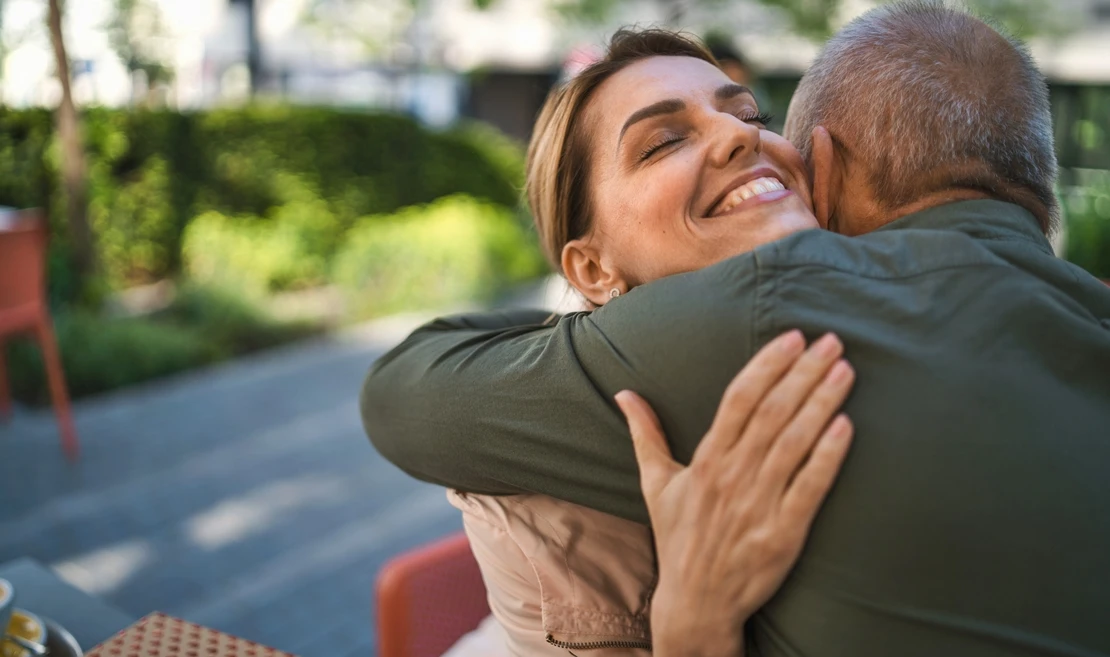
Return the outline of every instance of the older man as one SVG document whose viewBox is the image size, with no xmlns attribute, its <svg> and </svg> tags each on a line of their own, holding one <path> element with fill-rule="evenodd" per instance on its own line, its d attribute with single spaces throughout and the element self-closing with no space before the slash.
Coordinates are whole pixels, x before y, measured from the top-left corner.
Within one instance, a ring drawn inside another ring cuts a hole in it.
<svg viewBox="0 0 1110 657">
<path fill-rule="evenodd" d="M 1110 655 L 1110 290 L 1076 267 L 1054 258 L 1045 236 L 1057 220 L 1054 155 L 1046 84 L 1024 49 L 976 19 L 935 2 L 901 2 L 871 11 L 833 38 L 802 84 L 788 120 L 790 135 L 811 162 L 817 218 L 832 231 L 808 231 L 704 270 L 651 283 L 579 321 L 505 330 L 503 316 L 444 319 L 419 331 L 375 367 L 362 392 L 364 422 L 377 447 L 402 468 L 428 481 L 482 493 L 540 492 L 632 519 L 647 521 L 632 452 L 611 399 L 621 389 L 637 390 L 654 405 L 678 459 L 687 462 L 709 424 L 724 385 L 763 343 L 786 329 L 838 333 L 859 376 L 847 408 L 857 427 L 855 447 L 812 530 L 810 542 L 784 588 L 749 624 L 752 652 L 769 655 Z"/>
</svg>

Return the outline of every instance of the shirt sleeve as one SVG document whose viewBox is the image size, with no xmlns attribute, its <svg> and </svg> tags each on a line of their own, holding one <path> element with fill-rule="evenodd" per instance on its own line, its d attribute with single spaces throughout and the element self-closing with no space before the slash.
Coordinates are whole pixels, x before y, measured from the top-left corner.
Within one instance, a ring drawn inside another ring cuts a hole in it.
<svg viewBox="0 0 1110 657">
<path fill-rule="evenodd" d="M 419 479 L 465 491 L 488 494 L 540 493 L 637 521 L 647 522 L 633 450 L 624 420 L 612 399 L 622 389 L 633 389 L 650 402 L 660 418 L 677 459 L 686 463 L 711 422 L 724 388 L 766 336 L 754 335 L 760 284 L 754 257 L 737 257 L 706 269 L 665 279 L 637 288 L 594 312 L 570 314 L 547 323 L 540 313 L 467 315 L 438 320 L 419 329 L 375 364 L 364 383 L 360 401 L 364 426 L 374 445 L 388 460 Z"/>
</svg>

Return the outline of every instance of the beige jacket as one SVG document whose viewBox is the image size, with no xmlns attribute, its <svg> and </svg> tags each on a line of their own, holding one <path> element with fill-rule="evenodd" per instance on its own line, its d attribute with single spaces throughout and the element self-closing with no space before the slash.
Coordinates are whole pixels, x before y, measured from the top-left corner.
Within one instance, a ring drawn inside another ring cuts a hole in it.
<svg viewBox="0 0 1110 657">
<path fill-rule="evenodd" d="M 649 603 L 657 577 L 651 531 L 643 525 L 540 495 L 486 496 L 448 491 L 449 501 L 463 512 L 464 525 L 487 587 L 491 611 L 507 633 L 510 653 L 517 656 L 556 655 L 566 657 L 568 650 L 596 657 L 650 655 Z"/>
</svg>

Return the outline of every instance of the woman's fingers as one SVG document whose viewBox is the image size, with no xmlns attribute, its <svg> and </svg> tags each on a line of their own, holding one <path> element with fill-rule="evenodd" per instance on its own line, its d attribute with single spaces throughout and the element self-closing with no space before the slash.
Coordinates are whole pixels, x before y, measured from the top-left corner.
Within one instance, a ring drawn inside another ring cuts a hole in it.
<svg viewBox="0 0 1110 657">
<path fill-rule="evenodd" d="M 635 453 L 640 472 L 641 487 L 650 510 L 660 493 L 682 468 L 673 458 L 665 439 L 659 420 L 651 407 L 644 399 L 632 391 L 624 390 L 615 395 L 615 400 L 623 413 L 629 426 Z"/>
<path fill-rule="evenodd" d="M 708 458 L 716 458 L 722 455 L 739 440 L 747 423 L 752 416 L 752 411 L 760 401 L 784 375 L 803 353 L 805 341 L 800 331 L 794 330 L 781 335 L 764 346 L 733 379 L 725 391 L 710 429 L 696 451 L 694 459 L 704 452 Z"/>
<path fill-rule="evenodd" d="M 840 360 L 833 366 L 825 377 L 809 396 L 770 448 L 759 475 L 768 484 L 768 489 L 780 495 L 806 460 L 814 445 L 847 398 L 855 379 L 855 372 L 846 361 Z"/>
<path fill-rule="evenodd" d="M 712 611 L 723 608 L 736 609 L 741 622 L 766 602 L 782 582 L 799 555 L 818 506 L 831 487 L 847 449 L 852 427 L 845 418 L 827 421 L 843 401 L 853 378 L 850 370 L 828 374 L 844 349 L 836 338 L 829 335 L 803 354 L 802 336 L 794 331 L 767 345 L 729 385 L 710 429 L 686 469 L 672 460 L 657 417 L 645 401 L 625 390 L 616 399 L 628 420 L 641 473 L 641 481 L 653 527 L 660 574 L 651 616 L 655 628 L 661 630 L 675 617 L 674 610 L 694 610 L 694 617 L 715 628 L 723 625 Z M 759 476 L 769 458 L 783 470 L 780 479 Z M 678 635 L 691 635 L 691 625 L 684 625 Z M 828 423 L 824 436 L 814 441 Z"/>
<path fill-rule="evenodd" d="M 792 525 L 807 532 L 812 521 L 839 473 L 854 434 L 854 427 L 846 415 L 841 414 L 832 422 L 819 439 L 806 462 L 798 472 L 783 496 L 781 510 L 783 523 Z"/>
<path fill-rule="evenodd" d="M 768 450 L 808 397 L 843 353 L 843 345 L 834 334 L 826 334 L 809 348 L 794 364 L 778 384 L 761 400 L 748 423 L 738 447 L 744 453 L 736 460 L 746 462 L 761 463 Z"/>
</svg>

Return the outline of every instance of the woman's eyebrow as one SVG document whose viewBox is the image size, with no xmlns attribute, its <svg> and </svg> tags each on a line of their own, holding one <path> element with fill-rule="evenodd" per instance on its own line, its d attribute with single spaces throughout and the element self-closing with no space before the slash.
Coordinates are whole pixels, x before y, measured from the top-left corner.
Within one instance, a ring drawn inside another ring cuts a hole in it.
<svg viewBox="0 0 1110 657">
<path fill-rule="evenodd" d="M 682 100 L 676 99 L 667 99 L 652 104 L 638 110 L 629 116 L 621 130 L 618 142 L 618 148 L 626 131 L 634 124 L 638 122 L 658 115 L 675 113 L 685 109 L 686 105 Z"/>
<path fill-rule="evenodd" d="M 727 84 L 720 87 L 715 91 L 714 95 L 717 100 L 727 100 L 742 95 L 754 95 L 748 87 L 737 84 Z"/>
<path fill-rule="evenodd" d="M 654 103 L 634 112 L 626 121 L 621 130 L 618 142 L 619 147 L 625 133 L 632 125 L 640 121 L 657 116 L 682 111 L 687 107 L 681 99 L 668 99 Z M 724 101 L 742 95 L 754 95 L 748 87 L 737 84 L 727 84 L 718 88 L 714 93 L 715 98 Z"/>
</svg>

